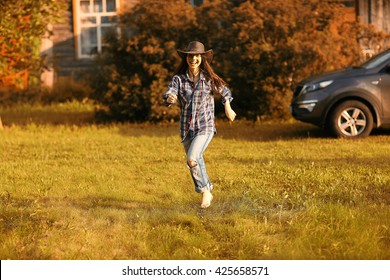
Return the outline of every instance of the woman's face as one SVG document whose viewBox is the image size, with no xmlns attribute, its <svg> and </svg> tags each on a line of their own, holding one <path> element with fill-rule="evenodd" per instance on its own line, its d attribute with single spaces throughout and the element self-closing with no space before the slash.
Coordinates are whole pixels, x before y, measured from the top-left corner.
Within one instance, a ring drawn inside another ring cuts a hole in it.
<svg viewBox="0 0 390 280">
<path fill-rule="evenodd" d="M 195 71 L 199 68 L 202 61 L 202 59 L 201 54 L 187 54 L 187 55 L 186 59 L 189 67 L 191 71 Z"/>
</svg>

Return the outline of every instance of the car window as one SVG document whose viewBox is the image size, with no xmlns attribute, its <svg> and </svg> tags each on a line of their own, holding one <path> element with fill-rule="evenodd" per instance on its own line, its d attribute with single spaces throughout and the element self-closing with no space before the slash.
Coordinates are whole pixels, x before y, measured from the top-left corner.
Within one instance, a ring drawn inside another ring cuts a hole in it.
<svg viewBox="0 0 390 280">
<path fill-rule="evenodd" d="M 390 74 L 390 64 L 388 64 L 385 68 L 384 72 L 388 74 Z"/>
<path fill-rule="evenodd" d="M 361 67 L 368 69 L 371 69 L 376 67 L 389 60 L 390 60 L 390 51 L 387 51 L 382 53 L 372 58 L 366 62 L 361 65 Z"/>
</svg>

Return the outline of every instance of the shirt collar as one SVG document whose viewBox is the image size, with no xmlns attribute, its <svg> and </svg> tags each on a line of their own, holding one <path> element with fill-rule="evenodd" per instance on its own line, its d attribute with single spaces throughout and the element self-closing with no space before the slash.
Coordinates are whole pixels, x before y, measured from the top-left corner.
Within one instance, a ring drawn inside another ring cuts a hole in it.
<svg viewBox="0 0 390 280">
<path fill-rule="evenodd" d="M 205 80 L 205 77 L 202 70 L 201 69 L 200 74 L 199 80 Z M 192 81 L 194 81 L 190 78 L 189 71 L 187 68 L 186 76 L 185 74 L 187 80 Z"/>
</svg>

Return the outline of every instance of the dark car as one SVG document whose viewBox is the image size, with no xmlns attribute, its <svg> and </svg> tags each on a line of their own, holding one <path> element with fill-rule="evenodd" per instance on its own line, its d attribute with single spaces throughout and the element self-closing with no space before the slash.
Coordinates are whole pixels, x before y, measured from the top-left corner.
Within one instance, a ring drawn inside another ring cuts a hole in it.
<svg viewBox="0 0 390 280">
<path fill-rule="evenodd" d="M 390 49 L 372 58 L 360 66 L 356 66 L 322 74 L 302 81 L 298 85 L 294 93 L 290 108 L 292 114 L 295 119 L 313 124 L 329 130 L 335 137 L 352 138 L 359 138 L 368 136 L 374 128 L 390 124 Z"/>
</svg>

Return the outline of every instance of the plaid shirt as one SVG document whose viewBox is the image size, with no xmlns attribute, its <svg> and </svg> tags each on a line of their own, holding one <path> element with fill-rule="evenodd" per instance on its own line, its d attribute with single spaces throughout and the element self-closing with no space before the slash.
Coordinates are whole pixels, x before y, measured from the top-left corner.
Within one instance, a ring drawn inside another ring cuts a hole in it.
<svg viewBox="0 0 390 280">
<path fill-rule="evenodd" d="M 201 71 L 199 80 L 195 85 L 190 78 L 188 72 L 184 75 L 175 75 L 168 87 L 167 92 L 163 96 L 163 101 L 166 106 L 172 106 L 167 102 L 167 98 L 172 94 L 177 95 L 180 108 L 180 135 L 183 142 L 190 130 L 192 136 L 203 135 L 211 133 L 216 133 L 214 118 L 214 113 L 215 109 L 213 92 L 212 90 L 211 81 L 206 80 L 204 75 Z M 222 97 L 222 102 L 224 105 L 227 100 L 231 101 L 233 98 L 230 90 L 225 86 L 218 90 Z"/>
</svg>

